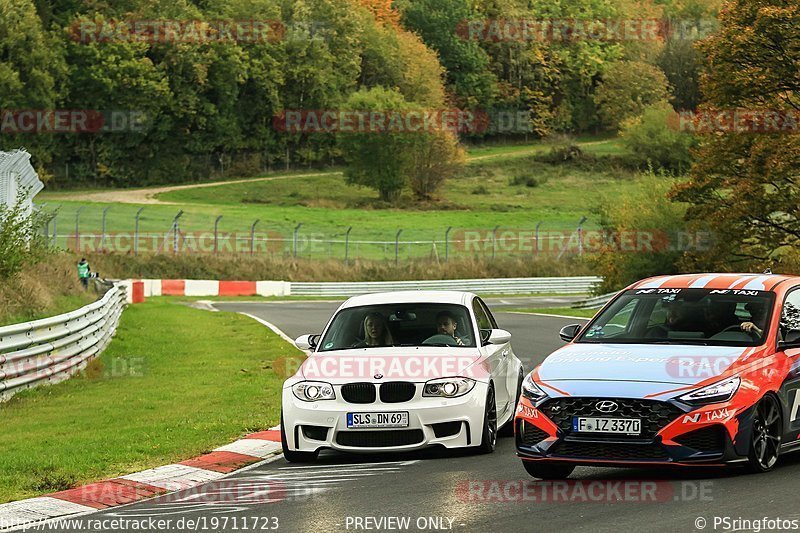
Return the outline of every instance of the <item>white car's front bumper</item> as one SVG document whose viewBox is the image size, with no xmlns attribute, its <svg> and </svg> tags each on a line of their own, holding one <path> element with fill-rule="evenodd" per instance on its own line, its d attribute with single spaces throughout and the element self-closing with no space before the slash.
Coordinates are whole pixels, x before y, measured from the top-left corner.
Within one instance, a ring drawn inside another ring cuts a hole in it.
<svg viewBox="0 0 800 533">
<path fill-rule="evenodd" d="M 284 387 L 282 401 L 284 426 L 288 448 L 294 451 L 311 452 L 324 448 L 360 453 L 417 450 L 433 445 L 441 445 L 448 448 L 476 446 L 481 443 L 488 385 L 478 381 L 472 390 L 464 396 L 450 399 L 431 397 L 422 397 L 422 384 L 417 384 L 417 392 L 411 401 L 396 403 L 382 403 L 378 398 L 374 403 L 362 404 L 348 403 L 343 400 L 340 385 L 335 385 L 336 399 L 311 402 L 300 401 L 293 393 L 291 387 Z M 347 429 L 347 413 L 364 413 L 366 412 L 409 412 L 409 424 L 407 428 L 367 429 Z M 449 428 L 437 424 L 460 421 Z M 328 430 L 305 430 L 303 426 L 312 426 Z M 317 438 L 326 433 L 322 439 L 308 438 L 315 431 Z M 366 433 L 380 432 L 384 435 L 365 435 Z M 457 432 L 452 433 L 457 424 Z M 436 437 L 436 429 L 441 433 Z"/>
</svg>

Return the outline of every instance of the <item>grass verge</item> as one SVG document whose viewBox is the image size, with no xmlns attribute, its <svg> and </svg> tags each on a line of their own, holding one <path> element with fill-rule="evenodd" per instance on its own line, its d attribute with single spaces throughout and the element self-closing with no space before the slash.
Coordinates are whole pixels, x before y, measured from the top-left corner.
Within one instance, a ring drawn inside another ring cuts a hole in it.
<svg viewBox="0 0 800 533">
<path fill-rule="evenodd" d="M 286 358 L 300 357 L 300 352 L 257 322 L 238 314 L 206 312 L 167 302 L 150 302 L 128 308 L 124 313 L 116 337 L 107 350 L 80 375 L 58 385 L 23 392 L 0 406 L 2 465 L 0 472 L 0 503 L 62 490 L 95 480 L 104 479 L 191 458 L 254 431 L 271 427 L 279 423 L 281 372 L 277 370 Z"/>
<path fill-rule="evenodd" d="M 79 258 L 74 259 L 68 254 L 50 254 L 40 262 L 27 268 L 13 277 L 0 280 L 0 326 L 30 321 L 52 316 L 75 310 L 96 300 L 100 296 L 92 290 L 87 291 L 82 288 L 77 277 L 76 264 Z"/>
</svg>

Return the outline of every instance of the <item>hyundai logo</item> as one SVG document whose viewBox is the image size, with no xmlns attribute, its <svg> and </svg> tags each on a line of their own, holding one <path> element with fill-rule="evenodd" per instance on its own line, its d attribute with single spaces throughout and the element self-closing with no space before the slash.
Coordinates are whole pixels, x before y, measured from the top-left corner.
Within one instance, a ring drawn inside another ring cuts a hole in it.
<svg viewBox="0 0 800 533">
<path fill-rule="evenodd" d="M 374 379 L 379 380 L 377 379 L 382 379 L 384 377 L 383 374 L 379 373 L 378 373 L 374 375 Z"/>
<path fill-rule="evenodd" d="M 604 413 L 612 413 L 617 411 L 619 407 L 617 403 L 613 401 L 607 400 L 596 403 L 595 407 L 597 411 Z"/>
</svg>

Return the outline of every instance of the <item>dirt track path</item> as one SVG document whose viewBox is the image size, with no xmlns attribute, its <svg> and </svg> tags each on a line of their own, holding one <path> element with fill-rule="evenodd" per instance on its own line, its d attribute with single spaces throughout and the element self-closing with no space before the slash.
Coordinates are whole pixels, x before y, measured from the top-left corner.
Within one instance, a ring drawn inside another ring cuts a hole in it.
<svg viewBox="0 0 800 533">
<path fill-rule="evenodd" d="M 202 188 L 249 182 L 256 182 L 286 179 L 311 177 L 342 173 L 339 171 L 313 173 L 240 179 L 225 181 L 144 188 L 138 189 L 118 189 L 87 193 L 54 193 L 49 197 L 53 200 L 67 200 L 108 203 L 117 203 L 177 205 L 173 202 L 158 200 L 155 196 L 162 193 L 194 188 Z"/>
</svg>

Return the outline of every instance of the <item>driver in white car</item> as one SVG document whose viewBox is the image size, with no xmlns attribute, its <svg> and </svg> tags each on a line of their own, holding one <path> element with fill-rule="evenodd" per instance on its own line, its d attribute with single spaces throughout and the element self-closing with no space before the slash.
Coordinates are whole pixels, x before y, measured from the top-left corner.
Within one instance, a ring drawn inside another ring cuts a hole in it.
<svg viewBox="0 0 800 533">
<path fill-rule="evenodd" d="M 353 348 L 380 347 L 393 345 L 393 340 L 384 316 L 380 313 L 376 312 L 370 312 L 364 319 L 361 328 L 363 339 L 354 344 Z"/>
<path fill-rule="evenodd" d="M 457 329 L 458 325 L 456 319 L 453 314 L 448 311 L 442 311 L 436 315 L 436 325 L 438 334 L 447 335 L 453 337 L 459 346 L 464 346 L 465 344 L 463 340 L 457 335 Z"/>
</svg>

